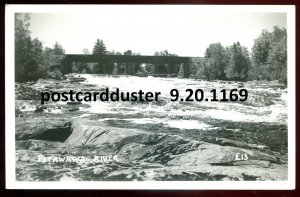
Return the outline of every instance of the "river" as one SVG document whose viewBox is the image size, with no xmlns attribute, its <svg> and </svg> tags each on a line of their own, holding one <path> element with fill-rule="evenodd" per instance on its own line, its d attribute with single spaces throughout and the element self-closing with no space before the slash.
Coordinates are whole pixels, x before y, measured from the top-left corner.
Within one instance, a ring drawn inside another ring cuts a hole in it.
<svg viewBox="0 0 300 197">
<path fill-rule="evenodd" d="M 67 80 L 53 80 L 43 79 L 32 85 L 20 86 L 17 91 L 16 110 L 19 110 L 16 117 L 17 163 L 17 174 L 18 180 L 59 180 L 72 177 L 77 180 L 222 180 L 283 180 L 287 178 L 287 139 L 288 131 L 287 88 L 276 81 L 252 81 L 246 82 L 224 81 L 210 81 L 190 79 L 126 76 L 122 75 L 116 76 L 85 74 L 70 74 L 86 78 L 84 82 L 71 82 Z M 85 92 L 102 91 L 106 88 L 113 92 L 117 87 L 122 92 L 161 92 L 157 101 L 143 102 L 139 101 L 113 102 L 95 101 L 72 105 L 62 102 L 50 102 L 43 106 L 40 102 L 40 92 L 66 92 L 70 90 Z M 26 158 L 73 156 L 92 156 L 96 154 L 118 156 L 118 163 L 98 164 L 92 167 L 81 163 L 75 165 L 65 164 L 30 162 Z M 211 101 L 213 88 L 218 92 L 219 99 L 221 89 L 226 89 L 228 95 L 231 89 L 245 89 L 248 93 L 247 101 Z M 185 89 L 202 89 L 208 101 L 171 101 L 171 89 L 177 89 L 181 98 L 186 98 L 188 94 Z M 246 164 L 236 160 L 236 154 L 248 155 Z M 30 94 L 34 95 L 37 99 L 27 100 Z M 40 169 L 48 169 L 47 174 L 41 173 Z M 57 171 L 58 167 L 64 171 Z"/>
</svg>

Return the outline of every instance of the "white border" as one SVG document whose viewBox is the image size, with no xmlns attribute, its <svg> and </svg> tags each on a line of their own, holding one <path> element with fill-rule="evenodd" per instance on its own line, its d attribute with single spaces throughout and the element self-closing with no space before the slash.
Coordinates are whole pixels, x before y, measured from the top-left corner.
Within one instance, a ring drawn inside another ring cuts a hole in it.
<svg viewBox="0 0 300 197">
<path fill-rule="evenodd" d="M 156 189 L 170 189 L 175 190 L 204 189 L 209 190 L 226 189 L 224 190 L 233 189 L 280 190 L 290 190 L 295 189 L 295 143 L 296 139 L 295 132 L 295 66 L 295 5 L 263 5 L 228 6 L 204 5 L 6 5 L 5 12 L 5 103 L 5 119 L 6 175 L 6 188 L 9 189 Z M 37 13 L 86 13 L 97 12 L 98 6 L 106 6 L 108 10 L 112 6 L 117 6 L 121 9 L 127 9 L 134 6 L 136 7 L 141 6 L 156 7 L 169 6 L 175 9 L 184 7 L 187 9 L 196 9 L 200 12 L 282 12 L 287 13 L 287 32 L 288 38 L 287 42 L 288 52 L 288 181 L 145 181 L 141 182 L 113 181 L 103 181 L 99 182 L 93 181 L 79 181 L 57 182 L 24 182 L 16 181 L 15 176 L 15 104 L 14 84 L 15 82 L 14 59 L 14 14 L 18 12 Z"/>
</svg>

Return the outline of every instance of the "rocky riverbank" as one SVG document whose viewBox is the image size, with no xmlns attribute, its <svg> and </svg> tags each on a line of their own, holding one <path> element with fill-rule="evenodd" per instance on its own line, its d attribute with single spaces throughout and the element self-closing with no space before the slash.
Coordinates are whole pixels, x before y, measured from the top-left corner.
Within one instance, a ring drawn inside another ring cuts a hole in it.
<svg viewBox="0 0 300 197">
<path fill-rule="evenodd" d="M 41 91 L 56 92 L 62 92 L 71 90 L 78 91 L 99 91 L 98 86 L 79 81 L 59 80 L 40 80 L 35 83 L 16 84 L 16 170 L 17 180 L 22 181 L 97 180 L 113 181 L 118 180 L 161 180 L 165 181 L 196 180 L 287 180 L 287 126 L 283 124 L 276 124 L 265 122 L 256 123 L 250 122 L 237 122 L 226 120 L 207 119 L 206 122 L 214 125 L 214 129 L 192 128 L 187 130 L 173 127 L 160 123 L 154 124 L 138 124 L 127 120 L 131 118 L 139 118 L 142 114 L 124 113 L 93 113 L 89 111 L 93 103 L 74 103 L 50 102 L 45 105 L 41 105 L 40 96 Z M 270 98 L 264 105 L 272 105 Z M 155 118 L 166 118 L 156 116 Z"/>
</svg>

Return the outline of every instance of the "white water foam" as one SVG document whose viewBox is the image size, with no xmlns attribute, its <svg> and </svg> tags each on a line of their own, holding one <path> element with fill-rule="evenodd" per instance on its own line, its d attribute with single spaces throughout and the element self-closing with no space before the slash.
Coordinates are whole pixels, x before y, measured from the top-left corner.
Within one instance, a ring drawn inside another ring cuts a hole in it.
<svg viewBox="0 0 300 197">
<path fill-rule="evenodd" d="M 248 92 L 248 99 L 245 103 L 241 102 L 196 102 L 179 102 L 181 101 L 171 102 L 170 89 L 178 89 L 184 99 L 187 95 L 185 92 L 186 89 L 203 89 L 207 98 L 212 98 L 210 91 L 214 89 L 220 90 L 225 89 L 229 90 L 234 88 L 238 88 L 239 83 L 233 82 L 216 81 L 212 82 L 189 79 L 167 78 L 142 77 L 130 76 L 101 76 L 86 74 L 81 75 L 87 79 L 84 83 L 97 85 L 99 89 L 108 87 L 111 91 L 118 87 L 122 91 L 135 92 L 142 90 L 145 92 L 161 92 L 160 100 L 165 100 L 164 104 L 128 102 L 88 102 L 92 106 L 85 110 L 90 113 L 107 114 L 113 114 L 132 115 L 139 114 L 142 121 L 150 121 L 144 118 L 151 117 L 163 117 L 167 121 L 178 120 L 179 122 L 170 122 L 170 126 L 180 127 L 183 121 L 182 117 L 191 117 L 188 119 L 196 119 L 197 122 L 189 122 L 183 126 L 196 125 L 191 128 L 206 127 L 202 125 L 198 121 L 207 118 L 211 119 L 241 122 L 265 122 L 278 124 L 285 124 L 287 120 L 287 101 L 288 95 L 286 89 L 272 87 L 270 82 L 263 83 L 259 82 L 245 82 L 244 87 Z"/>
</svg>

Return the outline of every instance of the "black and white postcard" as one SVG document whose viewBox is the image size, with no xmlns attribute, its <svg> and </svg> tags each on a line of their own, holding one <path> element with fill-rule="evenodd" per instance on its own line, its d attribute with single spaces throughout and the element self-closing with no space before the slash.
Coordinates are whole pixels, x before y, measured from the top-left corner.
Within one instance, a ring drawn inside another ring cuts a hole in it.
<svg viewBox="0 0 300 197">
<path fill-rule="evenodd" d="M 6 5 L 5 31 L 6 147 L 6 187 L 22 189 L 223 189 L 295 189 L 295 5 L 242 5 L 71 5 Z"/>
</svg>

